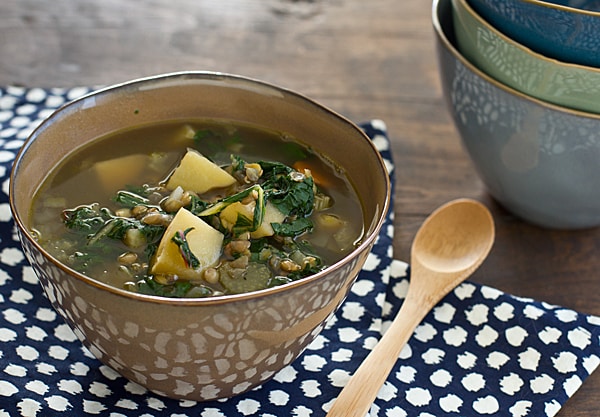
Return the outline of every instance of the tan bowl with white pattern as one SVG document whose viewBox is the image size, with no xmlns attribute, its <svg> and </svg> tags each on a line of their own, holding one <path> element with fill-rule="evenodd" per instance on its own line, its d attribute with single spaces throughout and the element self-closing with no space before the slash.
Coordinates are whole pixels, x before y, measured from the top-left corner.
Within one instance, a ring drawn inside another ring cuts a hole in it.
<svg viewBox="0 0 600 417">
<path fill-rule="evenodd" d="M 199 401 L 229 397 L 246 391 L 268 380 L 281 369 L 292 362 L 320 332 L 328 319 L 342 303 L 363 265 L 385 218 L 390 199 L 390 184 L 385 165 L 370 140 L 356 125 L 302 95 L 255 80 L 226 74 L 201 72 L 184 72 L 164 75 L 133 81 L 98 91 L 65 105 L 47 119 L 33 132 L 15 161 L 10 183 L 10 204 L 24 251 L 54 308 L 61 314 L 87 348 L 101 361 L 126 377 L 161 395 Z M 170 299 L 133 293 L 112 287 L 73 271 L 53 258 L 34 240 L 28 226 L 31 199 L 49 171 L 75 148 L 106 134 L 143 123 L 200 117 L 230 119 L 266 127 L 300 137 L 318 151 L 331 156 L 347 173 L 363 203 L 365 236 L 360 245 L 343 259 L 320 273 L 282 286 L 246 294 L 222 296 L 206 299 Z"/>
</svg>

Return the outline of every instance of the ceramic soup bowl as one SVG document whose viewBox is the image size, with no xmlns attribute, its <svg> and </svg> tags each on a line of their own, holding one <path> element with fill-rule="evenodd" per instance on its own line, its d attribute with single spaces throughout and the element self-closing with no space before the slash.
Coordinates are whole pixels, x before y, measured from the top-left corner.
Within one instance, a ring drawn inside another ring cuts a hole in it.
<svg viewBox="0 0 600 417">
<path fill-rule="evenodd" d="M 294 360 L 319 333 L 344 299 L 369 254 L 389 207 L 390 185 L 385 165 L 369 138 L 353 123 L 302 95 L 258 81 L 238 76 L 215 73 L 186 72 L 158 76 L 129 82 L 97 91 L 60 108 L 34 131 L 15 161 L 10 187 L 10 203 L 24 251 L 52 304 L 86 346 L 98 359 L 124 376 L 158 394 L 170 397 L 201 401 L 230 397 L 258 386 Z M 334 159 L 346 172 L 362 200 L 364 217 L 364 237 L 359 245 L 341 260 L 320 273 L 283 285 L 249 293 L 201 298 L 175 299 L 140 294 L 113 287 L 78 273 L 62 264 L 39 245 L 30 231 L 29 218 L 31 198 L 49 172 L 74 149 L 108 133 L 146 123 L 191 118 L 208 118 L 234 120 L 289 133 L 326 155 L 334 155 Z"/>
</svg>

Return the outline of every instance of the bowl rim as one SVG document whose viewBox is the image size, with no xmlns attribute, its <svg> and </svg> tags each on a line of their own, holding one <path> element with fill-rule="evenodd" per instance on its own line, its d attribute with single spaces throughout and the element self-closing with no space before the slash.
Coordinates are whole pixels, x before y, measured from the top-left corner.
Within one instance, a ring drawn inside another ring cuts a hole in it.
<svg viewBox="0 0 600 417">
<path fill-rule="evenodd" d="M 553 9 L 570 13 L 592 17 L 600 17 L 600 11 L 595 11 L 577 8 L 578 7 L 567 6 L 550 2 L 551 1 L 537 0 L 516 0 L 521 2 L 528 3 L 544 8 Z"/>
<path fill-rule="evenodd" d="M 467 12 L 468 15 L 478 22 L 478 24 L 488 30 L 497 38 L 505 44 L 510 47 L 516 48 L 518 51 L 530 56 L 535 59 L 541 61 L 545 64 L 551 67 L 555 66 L 574 70 L 578 72 L 583 71 L 592 73 L 596 75 L 600 76 L 600 67 L 595 67 L 574 63 L 562 61 L 558 59 L 548 57 L 535 51 L 503 33 L 494 26 L 473 9 L 467 0 L 452 0 L 453 4 L 458 5 Z"/>
<path fill-rule="evenodd" d="M 343 267 L 375 241 L 386 219 L 391 203 L 391 181 L 384 160 L 372 141 L 358 125 L 339 113 L 321 104 L 305 95 L 284 87 L 254 78 L 225 72 L 189 70 L 165 73 L 138 78 L 102 87 L 87 93 L 62 105 L 48 115 L 30 134 L 15 157 L 11 171 L 9 185 L 9 202 L 11 213 L 21 239 L 25 238 L 31 244 L 48 260 L 65 273 L 84 283 L 115 295 L 134 300 L 159 304 L 182 306 L 213 305 L 244 301 L 266 297 L 310 284 Z M 382 207 L 378 207 L 378 215 L 364 226 L 372 231 L 365 236 L 361 243 L 345 256 L 322 271 L 299 280 L 273 287 L 246 293 L 215 296 L 203 298 L 174 298 L 136 293 L 115 287 L 80 273 L 60 262 L 46 251 L 33 237 L 18 213 L 14 197 L 15 189 L 14 185 L 19 163 L 39 132 L 45 128 L 46 124 L 60 113 L 68 111 L 91 97 L 108 94 L 116 90 L 131 88 L 145 84 L 159 83 L 168 80 L 184 81 L 188 79 L 203 79 L 229 81 L 245 87 L 259 87 L 269 91 L 293 97 L 313 107 L 317 111 L 326 113 L 357 132 L 374 152 L 385 181 L 385 196 Z"/>
<path fill-rule="evenodd" d="M 441 24 L 438 13 L 440 3 L 445 1 L 451 4 L 452 0 L 432 0 L 432 23 L 435 34 L 438 39 L 450 53 L 472 72 L 487 82 L 500 89 L 509 95 L 513 95 L 547 109 L 563 113 L 567 113 L 574 116 L 600 120 L 600 113 L 594 113 L 572 108 L 562 106 L 542 100 L 517 90 L 504 84 L 493 78 L 478 68 L 467 59 L 448 38 L 444 29 Z"/>
</svg>

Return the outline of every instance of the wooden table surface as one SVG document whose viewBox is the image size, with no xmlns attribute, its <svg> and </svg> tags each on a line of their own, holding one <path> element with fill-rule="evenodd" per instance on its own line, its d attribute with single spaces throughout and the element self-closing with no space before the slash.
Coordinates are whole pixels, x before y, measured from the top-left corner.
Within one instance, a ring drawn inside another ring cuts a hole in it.
<svg viewBox="0 0 600 417">
<path fill-rule="evenodd" d="M 487 194 L 465 153 L 444 104 L 439 80 L 430 15 L 431 3 L 426 0 L 173 0 L 169 1 L 149 0 L 128 1 L 114 0 L 1 0 L 0 5 L 0 85 L 49 86 L 100 86 L 165 72 L 184 70 L 210 70 L 234 73 L 261 79 L 304 93 L 357 122 L 378 118 L 387 123 L 395 157 L 397 189 L 394 196 L 396 223 L 394 249 L 397 258 L 408 260 L 411 241 L 419 225 L 432 210 L 449 199 L 469 197 L 481 200 L 491 208 L 497 225 L 497 240 L 490 257 L 471 279 L 510 293 L 572 308 L 582 312 L 600 315 L 600 229 L 577 231 L 557 231 L 545 230 L 525 223 L 499 207 Z M 559 417 L 597 417 L 600 409 L 600 371 L 591 376 L 561 411 Z"/>
</svg>

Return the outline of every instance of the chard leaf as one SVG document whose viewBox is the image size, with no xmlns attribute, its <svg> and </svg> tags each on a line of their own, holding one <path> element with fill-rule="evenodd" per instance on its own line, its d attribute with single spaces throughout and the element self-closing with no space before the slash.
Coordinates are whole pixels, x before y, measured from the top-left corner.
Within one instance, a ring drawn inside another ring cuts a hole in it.
<svg viewBox="0 0 600 417">
<path fill-rule="evenodd" d="M 200 266 L 200 262 L 196 256 L 193 253 L 186 238 L 187 234 L 195 228 L 191 227 L 183 231 L 177 231 L 171 239 L 179 248 L 180 252 L 187 267 L 194 269 L 198 268 Z"/>
<path fill-rule="evenodd" d="M 207 208 L 209 204 L 198 197 L 194 195 L 191 195 L 191 201 L 187 208 L 189 211 L 197 216 Z"/>
<path fill-rule="evenodd" d="M 110 213 L 106 210 L 101 209 L 97 204 L 81 206 L 72 209 L 64 210 L 62 214 L 64 222 L 67 228 L 76 231 L 88 233 L 94 233 L 104 225 L 106 221 L 110 219 L 111 217 Z"/>
<path fill-rule="evenodd" d="M 208 129 L 201 129 L 195 132 L 193 139 L 196 143 L 200 143 L 201 142 L 205 139 L 209 137 L 213 137 L 216 136 L 212 130 Z"/>
<path fill-rule="evenodd" d="M 273 276 L 269 281 L 267 285 L 270 289 L 270 287 L 274 287 L 288 283 L 294 281 L 290 278 L 285 276 Z"/>
<path fill-rule="evenodd" d="M 136 193 L 130 191 L 120 190 L 113 199 L 115 202 L 123 207 L 130 208 L 140 205 L 148 205 L 150 200 Z"/>
<path fill-rule="evenodd" d="M 209 206 L 198 214 L 199 217 L 209 216 L 218 214 L 228 206 L 233 203 L 241 201 L 247 197 L 253 192 L 257 192 L 258 196 L 256 199 L 256 203 L 254 211 L 252 224 L 243 231 L 254 231 L 261 225 L 264 217 L 265 209 L 265 200 L 263 188 L 260 185 L 256 184 L 238 193 L 225 198 Z M 242 216 L 238 216 L 238 222 L 244 222 L 239 218 Z"/>
<path fill-rule="evenodd" d="M 235 224 L 232 229 L 232 232 L 234 236 L 238 236 L 243 233 L 247 231 L 253 231 L 257 229 L 253 226 L 253 221 L 247 217 L 242 215 L 238 215 L 237 220 Z"/>
<path fill-rule="evenodd" d="M 295 237 L 312 229 L 313 227 L 313 222 L 308 218 L 300 217 L 288 223 L 270 223 L 276 235 L 291 237 Z"/>
<path fill-rule="evenodd" d="M 201 150 L 205 156 L 211 155 L 215 156 L 220 153 L 222 153 L 223 148 L 230 150 L 233 150 L 241 141 L 239 134 L 230 134 L 222 133 L 209 129 L 201 129 L 196 132 L 193 139 L 195 144 L 196 149 Z"/>
<path fill-rule="evenodd" d="M 308 266 L 301 270 L 289 273 L 287 277 L 293 281 L 312 275 L 313 275 L 319 272 L 324 269 L 324 266 L 320 265 L 315 265 L 317 266 Z"/>
<path fill-rule="evenodd" d="M 231 166 L 233 171 L 239 171 L 244 169 L 246 162 L 247 161 L 243 160 L 240 156 L 235 155 L 231 154 L 233 155 L 230 155 L 231 162 Z"/>
<path fill-rule="evenodd" d="M 165 228 L 164 226 L 152 225 L 148 225 L 132 218 L 116 217 L 112 217 L 103 224 L 103 227 L 99 228 L 96 232 L 90 235 L 88 239 L 88 245 L 92 245 L 96 244 L 105 237 L 116 240 L 123 240 L 127 231 L 132 228 L 139 229 L 147 242 L 151 243 L 157 240 L 162 234 Z"/>
<path fill-rule="evenodd" d="M 168 285 L 159 284 L 150 277 L 146 277 L 144 280 L 137 284 L 137 288 L 140 293 L 150 295 L 155 295 L 165 297 L 180 298 L 185 297 L 193 286 L 193 284 L 186 280 L 180 280 L 176 281 L 172 284 Z"/>
<path fill-rule="evenodd" d="M 310 215 L 313 209 L 314 197 L 312 178 L 307 178 L 301 182 L 289 181 L 287 183 L 288 187 L 285 193 L 277 192 L 269 195 L 269 201 L 273 204 L 283 213 L 289 216 L 293 215 L 304 216 Z"/>
<path fill-rule="evenodd" d="M 286 165 L 278 162 L 261 161 L 260 164 L 263 169 L 263 176 L 264 181 L 262 185 L 268 200 L 272 203 L 284 214 L 288 216 L 295 215 L 304 217 L 310 215 L 313 209 L 314 201 L 314 181 L 312 177 L 304 176 Z"/>
<path fill-rule="evenodd" d="M 260 185 L 254 185 L 246 189 L 230 196 L 224 198 L 220 200 L 215 203 L 208 205 L 204 210 L 197 214 L 197 216 L 202 217 L 217 214 L 231 204 L 242 200 L 250 195 L 253 191 L 257 191 L 259 195 L 259 201 L 264 195 L 264 191 Z"/>
</svg>

